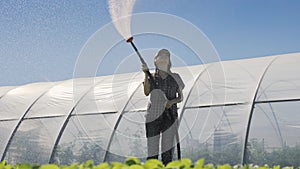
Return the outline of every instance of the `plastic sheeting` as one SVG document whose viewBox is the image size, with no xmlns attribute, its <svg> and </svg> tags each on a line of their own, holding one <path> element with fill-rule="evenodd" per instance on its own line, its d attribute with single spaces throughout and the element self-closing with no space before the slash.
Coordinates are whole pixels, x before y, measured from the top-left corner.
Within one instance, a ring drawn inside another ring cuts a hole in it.
<svg viewBox="0 0 300 169">
<path fill-rule="evenodd" d="M 144 118 L 148 97 L 144 96 L 142 83 L 144 76 L 142 72 L 120 74 L 90 78 L 73 79 L 54 83 L 35 83 L 22 86 L 0 87 L 0 156 L 12 163 L 22 162 L 41 163 L 55 162 L 65 164 L 89 159 L 93 159 L 97 162 L 117 160 L 122 160 L 129 156 L 146 157 L 146 142 L 144 124 Z M 186 86 L 183 91 L 184 99 L 179 105 L 180 124 L 179 132 L 183 156 L 191 158 L 195 160 L 204 156 L 205 152 L 209 154 L 226 150 L 231 146 L 239 155 L 234 156 L 234 162 L 239 162 L 243 159 L 245 143 L 253 139 L 264 140 L 264 143 L 269 150 L 279 148 L 285 145 L 299 145 L 300 136 L 296 133 L 300 132 L 299 110 L 300 96 L 300 53 L 294 53 L 260 58 L 219 62 L 201 65 L 173 68 L 172 71 L 180 74 Z M 248 133 L 250 138 L 245 140 Z"/>
</svg>

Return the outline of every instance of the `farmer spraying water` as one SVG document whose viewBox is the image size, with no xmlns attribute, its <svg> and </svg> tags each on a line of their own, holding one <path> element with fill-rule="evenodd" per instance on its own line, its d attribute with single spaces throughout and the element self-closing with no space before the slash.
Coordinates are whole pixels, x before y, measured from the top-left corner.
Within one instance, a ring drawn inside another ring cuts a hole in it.
<svg viewBox="0 0 300 169">
<path fill-rule="evenodd" d="M 180 149 L 178 131 L 178 122 L 177 103 L 181 102 L 183 97 L 182 92 L 184 85 L 179 75 L 170 71 L 171 65 L 170 52 L 165 49 L 160 50 L 154 59 L 154 63 L 156 68 L 153 74 L 150 73 L 147 65 L 133 42 L 133 38 L 131 34 L 130 25 L 130 17 L 135 0 L 130 1 L 128 0 L 121 1 L 109 0 L 109 7 L 113 22 L 118 31 L 133 48 L 137 54 L 142 64 L 142 69 L 145 74 L 144 87 L 144 92 L 146 96 L 150 95 L 150 102 L 147 109 L 146 118 L 146 127 L 147 145 L 148 155 L 147 159 L 158 159 L 159 149 L 159 141 L 161 135 L 162 160 L 165 165 L 173 159 L 173 155 L 175 142 L 175 137 L 177 142 L 178 157 L 180 160 Z"/>
<path fill-rule="evenodd" d="M 170 162 L 173 158 L 174 146 L 175 137 L 178 136 L 178 120 L 177 103 L 181 102 L 183 97 L 182 92 L 183 87 L 184 89 L 184 84 L 181 78 L 178 74 L 171 72 L 170 67 L 171 69 L 170 52 L 165 49 L 161 49 L 155 57 L 154 62 L 156 68 L 154 73 L 149 76 L 149 70 L 147 65 L 143 64 L 142 67 L 144 74 L 145 72 L 144 88 L 144 92 L 147 97 L 150 93 L 150 102 L 147 109 L 146 120 L 146 130 L 148 153 L 148 159 L 158 159 L 159 151 L 159 141 L 161 136 L 161 142 L 162 160 L 165 165 Z"/>
</svg>

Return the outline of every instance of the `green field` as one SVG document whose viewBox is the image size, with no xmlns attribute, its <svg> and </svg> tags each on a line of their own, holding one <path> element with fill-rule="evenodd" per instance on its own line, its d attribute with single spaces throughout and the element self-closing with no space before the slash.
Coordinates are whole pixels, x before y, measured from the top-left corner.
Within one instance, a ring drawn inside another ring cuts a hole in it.
<svg viewBox="0 0 300 169">
<path fill-rule="evenodd" d="M 9 164 L 5 161 L 0 162 L 0 169 L 282 169 L 293 169 L 296 167 L 290 166 L 278 166 L 280 165 L 272 166 L 266 166 L 268 165 L 261 166 L 249 164 L 247 165 L 236 165 L 232 166 L 228 164 L 217 165 L 209 164 L 205 164 L 205 159 L 200 159 L 193 163 L 190 159 L 186 158 L 179 160 L 173 161 L 165 166 L 161 161 L 157 160 L 148 160 L 142 164 L 139 159 L 134 157 L 130 157 L 124 161 L 124 163 L 117 162 L 107 163 L 94 164 L 93 160 L 89 160 L 84 163 L 78 164 L 80 163 L 74 163 L 70 165 L 66 165 L 48 164 L 41 164 L 43 165 L 35 164 Z M 300 167 L 297 168 L 300 169 Z"/>
</svg>

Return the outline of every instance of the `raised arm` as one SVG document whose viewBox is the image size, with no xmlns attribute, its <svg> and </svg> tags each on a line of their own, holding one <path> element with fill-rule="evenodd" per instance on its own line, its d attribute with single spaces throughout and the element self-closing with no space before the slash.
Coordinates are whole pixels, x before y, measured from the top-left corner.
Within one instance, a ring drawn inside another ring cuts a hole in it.
<svg viewBox="0 0 300 169">
<path fill-rule="evenodd" d="M 149 70 L 147 66 L 148 65 L 143 64 L 142 67 L 142 69 L 145 75 L 145 78 L 143 83 L 144 87 L 144 93 L 147 97 L 150 93 L 150 86 L 149 77 L 147 73 L 145 72 L 149 71 Z"/>
</svg>

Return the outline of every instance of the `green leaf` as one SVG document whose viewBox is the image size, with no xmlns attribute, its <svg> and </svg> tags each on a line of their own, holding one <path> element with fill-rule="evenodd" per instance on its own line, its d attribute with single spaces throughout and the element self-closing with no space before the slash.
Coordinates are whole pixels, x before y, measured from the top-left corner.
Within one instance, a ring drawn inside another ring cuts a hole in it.
<svg viewBox="0 0 300 169">
<path fill-rule="evenodd" d="M 135 164 L 133 165 L 132 165 L 128 168 L 131 169 L 144 169 L 144 167 L 140 165 Z"/>
<path fill-rule="evenodd" d="M 112 167 L 106 162 L 104 163 L 102 163 L 97 166 L 93 166 L 95 167 L 92 169 L 109 169 Z"/>
<path fill-rule="evenodd" d="M 62 166 L 61 169 L 78 169 L 78 163 L 72 163 L 74 164 Z"/>
<path fill-rule="evenodd" d="M 121 169 L 124 164 L 119 162 L 114 162 L 110 163 L 112 164 L 112 169 Z"/>
<path fill-rule="evenodd" d="M 4 166 L 4 169 L 13 169 L 13 165 L 8 164 Z"/>
<path fill-rule="evenodd" d="M 4 160 L 0 162 L 0 166 L 3 166 L 7 165 L 7 162 L 8 161 Z"/>
<path fill-rule="evenodd" d="M 180 161 L 176 160 L 177 161 L 173 161 L 167 164 L 166 168 L 171 169 L 179 169 L 184 168 L 184 167 L 183 163 L 182 165 Z"/>
<path fill-rule="evenodd" d="M 232 168 L 229 164 L 225 164 L 223 165 L 219 165 L 218 164 L 217 169 L 232 169 Z"/>
<path fill-rule="evenodd" d="M 5 167 L 5 165 L 1 163 L 0 164 L 0 169 L 4 169 Z"/>
<path fill-rule="evenodd" d="M 85 165 L 84 164 L 80 164 L 79 167 L 79 169 L 85 169 Z"/>
<path fill-rule="evenodd" d="M 69 169 L 78 169 L 78 165 L 80 164 L 77 163 L 73 163 L 70 167 Z"/>
<path fill-rule="evenodd" d="M 37 164 L 33 164 L 32 167 L 32 169 L 39 169 L 40 165 Z"/>
<path fill-rule="evenodd" d="M 30 164 L 16 164 L 15 167 L 17 169 L 32 169 L 32 165 Z"/>
<path fill-rule="evenodd" d="M 93 169 L 93 164 L 94 164 L 93 160 L 87 160 L 85 164 L 85 167 L 88 168 Z"/>
<path fill-rule="evenodd" d="M 234 165 L 233 168 L 234 169 L 243 169 L 243 165 L 239 164 L 238 165 Z"/>
<path fill-rule="evenodd" d="M 136 165 L 140 165 L 140 160 L 138 158 L 134 157 L 130 157 L 125 160 L 125 164 L 129 166 L 136 164 Z"/>
<path fill-rule="evenodd" d="M 206 161 L 202 158 L 203 159 L 199 159 L 195 164 L 195 167 L 193 168 L 198 169 L 202 169 L 204 165 L 204 161 Z"/>
<path fill-rule="evenodd" d="M 215 169 L 214 165 L 210 163 L 210 164 L 205 165 L 204 168 L 205 169 Z"/>
<path fill-rule="evenodd" d="M 184 169 L 188 169 L 191 168 L 192 164 L 192 161 L 188 158 L 184 158 L 180 160 L 182 166 L 183 164 L 184 168 Z"/>
<path fill-rule="evenodd" d="M 53 164 L 46 164 L 42 165 L 38 168 L 41 169 L 59 169 L 59 167 L 57 165 Z"/>
<path fill-rule="evenodd" d="M 156 159 L 150 159 L 146 161 L 143 166 L 144 166 L 145 169 L 161 169 L 165 167 L 164 164 L 160 161 Z"/>
</svg>

